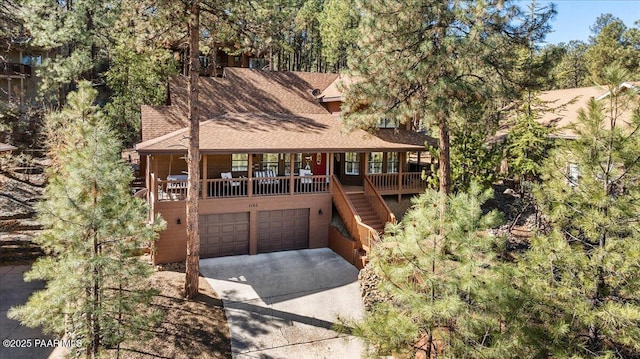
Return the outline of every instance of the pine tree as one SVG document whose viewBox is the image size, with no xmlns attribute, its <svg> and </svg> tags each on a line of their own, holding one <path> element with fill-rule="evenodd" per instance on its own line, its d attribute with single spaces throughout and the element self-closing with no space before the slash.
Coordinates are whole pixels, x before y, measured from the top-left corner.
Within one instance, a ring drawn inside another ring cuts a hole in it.
<svg viewBox="0 0 640 359">
<path fill-rule="evenodd" d="M 495 133 L 495 126 L 488 126 L 482 108 L 468 107 L 463 114 L 459 113 L 452 118 L 450 129 L 451 133 L 451 174 L 453 191 L 468 191 L 472 183 L 476 183 L 488 188 L 497 178 L 496 168 L 498 168 L 502 157 L 502 145 L 495 143 L 488 143 L 487 139 Z"/>
<path fill-rule="evenodd" d="M 554 15 L 553 7 L 529 16 L 510 1 L 413 1 L 373 0 L 361 3 L 360 37 L 357 49 L 350 54 L 350 71 L 360 80 L 348 89 L 343 109 L 346 120 L 354 127 L 372 127 L 380 117 L 391 117 L 403 123 L 418 118 L 438 129 L 439 147 L 439 176 L 440 188 L 445 194 L 451 191 L 450 135 L 451 121 L 455 114 L 463 114 L 465 108 L 485 108 L 482 114 L 489 128 L 495 113 L 509 100 L 515 98 L 521 88 L 516 76 L 519 64 L 511 53 L 524 47 L 531 41 L 536 42 L 542 39 L 548 29 L 547 21 Z"/>
<path fill-rule="evenodd" d="M 29 31 L 34 45 L 58 55 L 44 60 L 37 76 L 41 77 L 40 92 L 44 97 L 56 99 L 60 104 L 66 97 L 66 93 L 73 88 L 73 82 L 81 80 L 90 80 L 97 84 L 101 83 L 101 68 L 107 65 L 108 57 L 108 48 L 111 40 L 110 31 L 121 8 L 121 2 L 117 0 L 107 0 L 103 1 L 89 0 L 61 1 L 49 0 L 26 0 L 22 1 L 25 26 Z"/>
<path fill-rule="evenodd" d="M 550 87 L 559 89 L 584 87 L 588 85 L 589 73 L 585 56 L 588 48 L 587 44 L 581 41 L 570 41 L 567 43 L 561 43 L 557 46 L 562 53 L 560 60 L 552 72 L 552 76 L 556 82 Z"/>
<path fill-rule="evenodd" d="M 187 161 L 189 174 L 188 183 L 186 212 L 187 222 L 187 237 L 185 283 L 185 297 L 192 299 L 199 293 L 199 253 L 200 247 L 198 207 L 199 203 L 200 175 L 199 162 L 200 164 L 199 132 L 198 91 L 199 40 L 200 22 L 200 0 L 191 0 L 189 7 L 189 52 L 190 56 L 189 69 L 188 110 L 189 132 L 189 143 Z"/>
<path fill-rule="evenodd" d="M 550 129 L 537 122 L 538 110 L 531 110 L 531 105 L 524 105 L 530 110 L 521 109 L 516 116 L 515 122 L 513 126 L 509 131 L 506 147 L 506 153 L 509 166 L 509 172 L 517 181 L 536 181 L 540 175 L 544 160 L 547 158 L 552 146 L 552 142 L 549 137 Z"/>
<path fill-rule="evenodd" d="M 489 358 L 530 357 L 531 351 L 521 346 L 518 340 L 512 340 L 513 333 L 505 328 L 517 318 L 510 315 L 520 304 L 515 292 L 507 285 L 508 271 L 502 269 L 498 256 L 504 246 L 504 239 L 483 235 L 481 230 L 497 224 L 500 218 L 495 211 L 483 216 L 481 204 L 493 195 L 490 190 L 480 193 L 478 185 L 472 185 L 470 193 L 461 192 L 450 196 L 433 190 L 428 190 L 415 200 L 412 207 L 399 225 L 387 228 L 387 232 L 381 243 L 374 248 L 369 265 L 380 279 L 378 289 L 388 300 L 378 302 L 365 315 L 363 320 L 355 324 L 353 332 L 372 346 L 375 355 L 394 355 L 398 357 L 412 357 L 416 351 L 422 351 L 425 358 Z M 441 218 L 439 205 L 443 200 L 447 203 L 445 216 Z"/>
<path fill-rule="evenodd" d="M 590 38 L 591 44 L 585 54 L 590 75 L 595 78 L 602 78 L 604 74 L 603 70 L 607 67 L 614 65 L 622 67 L 628 71 L 630 78 L 625 80 L 629 80 L 636 76 L 640 69 L 640 28 L 634 28 L 629 29 L 621 20 L 609 14 L 603 14 L 597 19 L 595 24 L 591 28 L 594 35 Z"/>
<path fill-rule="evenodd" d="M 104 110 L 111 125 L 118 133 L 125 147 L 131 147 L 140 140 L 141 117 L 140 112 L 141 105 L 161 105 L 166 103 L 167 95 L 167 80 L 169 76 L 177 74 L 179 68 L 170 50 L 161 43 L 165 38 L 159 35 L 159 30 L 155 28 L 160 16 L 157 12 L 152 17 L 148 12 L 148 8 L 141 6 L 129 6 L 123 5 L 118 14 L 110 32 L 111 41 L 109 45 L 109 66 L 103 75 L 109 90 L 109 98 Z M 154 41 L 149 40 L 154 37 Z"/>
<path fill-rule="evenodd" d="M 130 193 L 131 170 L 120 158 L 120 145 L 106 123 L 102 114 L 94 104 L 97 93 L 88 82 L 81 82 L 77 92 L 69 93 L 67 107 L 59 113 L 53 113 L 48 117 L 49 147 L 53 165 L 49 171 L 49 182 L 44 193 L 44 200 L 38 207 L 39 219 L 45 229 L 36 239 L 47 255 L 34 263 L 32 270 L 25 275 L 26 280 L 47 280 L 46 288 L 32 295 L 24 306 L 12 308 L 8 315 L 31 327 L 42 326 L 46 332 L 68 335 L 68 339 L 81 340 L 82 348 L 71 348 L 75 351 L 83 350 L 86 356 L 96 357 L 102 347 L 115 347 L 132 333 L 136 333 L 155 319 L 148 316 L 147 306 L 153 292 L 140 283 L 150 275 L 151 267 L 136 257 L 136 252 L 155 238 L 158 231 L 162 229 L 164 222 L 158 218 L 151 224 L 146 224 L 148 209 L 144 201 L 132 197 Z"/>
<path fill-rule="evenodd" d="M 636 91 L 617 86 L 628 77 L 624 71 L 614 67 L 602 71 L 608 76 L 602 80 L 609 84 L 607 97 L 597 100 L 592 98 L 586 108 L 579 112 L 579 122 L 573 127 L 578 139 L 563 142 L 553 154 L 543 172 L 544 182 L 536 192 L 536 198 L 551 221 L 553 233 L 547 236 L 540 236 L 531 241 L 531 247 L 519 262 L 520 278 L 518 285 L 521 291 L 531 297 L 532 307 L 528 308 L 528 315 L 536 320 L 529 322 L 528 328 L 535 328 L 543 339 L 538 344 L 554 357 L 615 357 L 634 358 L 640 356 L 640 272 L 637 267 L 640 260 L 640 228 L 638 217 L 640 210 L 640 115 Z"/>
<path fill-rule="evenodd" d="M 322 12 L 319 16 L 320 26 L 320 33 L 322 40 L 322 53 L 325 60 L 330 64 L 346 65 L 348 50 L 353 48 L 357 42 L 359 17 L 356 5 L 354 0 L 325 0 L 323 6 Z"/>
</svg>

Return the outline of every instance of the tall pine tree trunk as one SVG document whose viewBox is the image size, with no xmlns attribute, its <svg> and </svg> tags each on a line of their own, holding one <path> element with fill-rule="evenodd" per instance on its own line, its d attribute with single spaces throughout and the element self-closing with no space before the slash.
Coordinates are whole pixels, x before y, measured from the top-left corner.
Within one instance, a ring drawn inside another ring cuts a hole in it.
<svg viewBox="0 0 640 359">
<path fill-rule="evenodd" d="M 101 300 L 100 295 L 100 278 L 101 274 L 97 258 L 100 256 L 100 248 L 97 228 L 91 228 L 90 231 L 93 243 L 92 253 L 93 265 L 92 263 L 93 269 L 92 308 L 92 313 L 90 313 L 91 321 L 91 342 L 89 350 L 91 358 L 95 358 L 98 357 L 99 350 L 101 343 L 100 314 L 100 304 Z M 93 207 L 97 208 L 97 185 L 95 181 L 92 185 Z"/>
<path fill-rule="evenodd" d="M 189 44 L 190 63 L 189 68 L 189 85 L 188 102 L 189 130 L 190 136 L 187 160 L 188 164 L 188 182 L 186 216 L 187 220 L 187 250 L 185 284 L 185 298 L 194 298 L 199 292 L 199 249 L 200 245 L 198 215 L 199 180 L 200 176 L 199 165 L 200 154 L 199 149 L 199 120 L 197 104 L 198 96 L 198 91 L 199 17 L 199 0 L 192 0 L 190 5 L 189 32 L 190 37 Z"/>
<path fill-rule="evenodd" d="M 444 110 L 440 110 L 438 115 L 439 141 L 439 190 L 445 195 L 450 193 L 451 189 L 451 174 L 450 151 L 450 142 L 448 122 L 447 114 Z"/>
</svg>

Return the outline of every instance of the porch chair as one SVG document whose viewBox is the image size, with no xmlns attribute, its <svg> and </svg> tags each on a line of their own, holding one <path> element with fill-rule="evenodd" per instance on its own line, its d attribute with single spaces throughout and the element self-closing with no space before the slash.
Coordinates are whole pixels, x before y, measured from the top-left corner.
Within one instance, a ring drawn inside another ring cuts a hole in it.
<svg viewBox="0 0 640 359">
<path fill-rule="evenodd" d="M 314 175 L 313 174 L 310 169 L 300 169 L 299 172 L 300 177 L 310 176 Z M 301 178 L 300 182 L 303 183 L 307 184 L 309 183 L 313 183 L 313 178 Z"/>
<path fill-rule="evenodd" d="M 258 178 L 258 184 L 262 185 L 267 184 L 279 184 L 279 180 L 277 179 L 269 178 L 272 177 L 276 177 L 276 173 L 272 170 L 268 170 L 266 171 L 256 171 L 255 173 L 255 177 Z"/>
<path fill-rule="evenodd" d="M 222 173 L 221 174 L 221 178 L 224 179 L 233 179 L 232 173 L 230 172 L 224 172 Z M 227 183 L 229 183 L 231 187 L 239 187 L 241 184 L 241 182 L 237 181 L 230 181 Z"/>
</svg>

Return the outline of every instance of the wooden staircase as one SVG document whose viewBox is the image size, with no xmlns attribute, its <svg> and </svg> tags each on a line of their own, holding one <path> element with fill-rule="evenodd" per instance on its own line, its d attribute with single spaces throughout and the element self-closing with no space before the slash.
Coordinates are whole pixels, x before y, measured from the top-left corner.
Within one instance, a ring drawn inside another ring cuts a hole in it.
<svg viewBox="0 0 640 359">
<path fill-rule="evenodd" d="M 347 195 L 354 208 L 364 224 L 368 225 L 379 233 L 383 233 L 386 224 L 386 220 L 379 217 L 375 211 L 372 205 L 367 198 L 363 192 L 359 193 L 350 193 Z"/>
<path fill-rule="evenodd" d="M 396 223 L 395 217 L 368 178 L 364 177 L 364 184 L 361 190 L 347 192 L 335 175 L 331 176 L 331 190 L 333 202 L 348 231 L 356 244 L 352 258 L 344 257 L 360 269 L 364 267 L 368 260 L 368 253 L 371 249 L 380 239 L 383 233 L 386 223 Z"/>
</svg>

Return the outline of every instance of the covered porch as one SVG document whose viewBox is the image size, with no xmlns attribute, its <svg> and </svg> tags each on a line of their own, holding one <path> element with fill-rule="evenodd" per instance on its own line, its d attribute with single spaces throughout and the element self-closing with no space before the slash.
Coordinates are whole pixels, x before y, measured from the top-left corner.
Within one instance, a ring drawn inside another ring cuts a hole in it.
<svg viewBox="0 0 640 359">
<path fill-rule="evenodd" d="M 421 193 L 427 186 L 427 182 L 422 179 L 422 172 L 409 172 L 408 153 L 402 152 L 346 152 L 341 153 L 327 152 L 305 152 L 291 153 L 250 153 L 202 154 L 199 198 L 205 200 L 281 196 L 292 196 L 319 193 L 332 193 L 330 177 L 335 174 L 339 181 L 354 190 L 362 189 L 363 178 L 367 177 L 377 191 L 382 195 L 399 195 Z M 184 154 L 170 154 L 168 155 L 150 155 L 146 156 L 147 179 L 150 202 L 182 201 L 186 199 L 188 175 Z"/>
<path fill-rule="evenodd" d="M 282 196 L 329 192 L 329 177 L 332 170 L 328 160 L 332 154 L 326 153 L 231 153 L 227 154 L 202 154 L 199 197 L 203 200 L 254 197 Z M 150 190 L 150 202 L 179 201 L 186 199 L 188 174 L 184 154 L 147 156 L 149 172 L 147 176 Z M 311 166 L 312 161 L 317 165 Z"/>
</svg>

